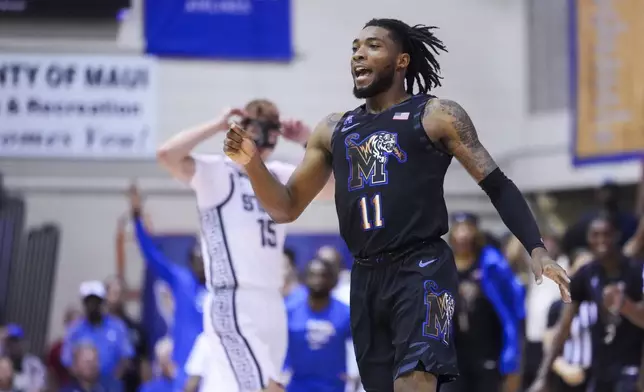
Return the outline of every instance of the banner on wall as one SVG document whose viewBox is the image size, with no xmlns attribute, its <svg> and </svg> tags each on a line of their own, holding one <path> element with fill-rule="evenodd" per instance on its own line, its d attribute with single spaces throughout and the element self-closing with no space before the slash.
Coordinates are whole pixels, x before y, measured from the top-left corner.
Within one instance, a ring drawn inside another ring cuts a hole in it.
<svg viewBox="0 0 644 392">
<path fill-rule="evenodd" d="M 156 65 L 153 59 L 137 56 L 37 55 L 1 53 L 0 58 L 0 156 L 20 157 L 129 159 L 153 156 L 156 145 Z"/>
<path fill-rule="evenodd" d="M 291 60 L 293 56 L 291 30 L 291 17 L 290 0 L 154 0 L 145 10 L 145 35 L 147 52 L 159 56 L 169 56 L 205 58 L 215 58 L 233 60 L 256 60 L 283 61 Z"/>
<path fill-rule="evenodd" d="M 609 0 L 601 1 L 571 0 L 571 59 L 573 105 L 576 109 L 573 145 L 574 164 L 578 165 L 590 163 L 641 158 L 644 154 L 644 71 L 644 24 L 641 19 L 644 14 L 644 0 Z"/>
</svg>

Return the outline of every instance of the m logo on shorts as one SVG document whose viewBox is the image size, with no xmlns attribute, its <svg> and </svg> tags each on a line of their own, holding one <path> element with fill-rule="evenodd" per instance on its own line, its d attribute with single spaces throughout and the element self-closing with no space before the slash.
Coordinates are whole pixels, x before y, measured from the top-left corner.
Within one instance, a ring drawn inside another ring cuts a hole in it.
<svg viewBox="0 0 644 392">
<path fill-rule="evenodd" d="M 427 313 L 426 320 L 423 324 L 423 336 L 437 340 L 446 345 L 449 345 L 449 340 L 452 327 L 452 320 L 455 310 L 455 301 L 451 293 L 446 290 L 440 290 L 436 282 L 430 280 L 424 282 L 425 298 L 425 304 L 427 308 Z"/>
</svg>

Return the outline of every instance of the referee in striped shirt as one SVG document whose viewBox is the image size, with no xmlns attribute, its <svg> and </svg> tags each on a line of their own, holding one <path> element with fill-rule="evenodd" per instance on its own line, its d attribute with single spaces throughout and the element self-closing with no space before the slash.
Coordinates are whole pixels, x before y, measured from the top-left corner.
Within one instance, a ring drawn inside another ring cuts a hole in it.
<svg viewBox="0 0 644 392">
<path fill-rule="evenodd" d="M 552 392 L 586 392 L 587 382 L 590 377 L 590 371 L 592 356 L 592 344 L 590 327 L 597 321 L 597 306 L 591 302 L 584 302 L 579 305 L 579 310 L 572 322 L 570 330 L 570 335 L 564 345 L 562 355 L 556 358 L 553 365 L 549 384 Z M 556 331 L 555 327 L 560 317 L 563 304 L 562 300 L 557 300 L 550 307 L 547 320 L 547 330 L 544 336 L 544 352 L 551 345 Z M 592 260 L 592 254 L 584 250 L 579 250 L 571 259 L 571 264 L 567 272 L 571 277 L 581 267 Z"/>
</svg>

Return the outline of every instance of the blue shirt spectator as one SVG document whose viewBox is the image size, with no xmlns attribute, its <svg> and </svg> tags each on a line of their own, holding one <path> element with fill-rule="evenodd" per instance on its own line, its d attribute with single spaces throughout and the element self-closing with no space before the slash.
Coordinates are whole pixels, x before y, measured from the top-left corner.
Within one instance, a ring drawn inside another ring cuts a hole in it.
<svg viewBox="0 0 644 392">
<path fill-rule="evenodd" d="M 161 252 L 145 229 L 136 200 L 132 200 L 132 205 L 136 235 L 148 268 L 152 269 L 158 278 L 166 282 L 170 287 L 175 302 L 174 311 L 174 325 L 169 332 L 172 338 L 174 347 L 172 358 L 177 367 L 175 379 L 178 388 L 182 389 L 186 379 L 184 367 L 187 361 L 197 336 L 203 331 L 203 301 L 207 292 L 204 284 L 205 280 L 202 257 L 198 248 L 193 250 L 188 256 L 190 260 L 190 267 L 178 264 L 170 260 Z"/>
<path fill-rule="evenodd" d="M 313 260 L 307 265 L 306 279 L 306 299 L 290 303 L 288 310 L 289 345 L 284 369 L 292 375 L 286 390 L 290 392 L 344 392 L 347 372 L 347 344 L 351 341 L 349 307 L 331 296 L 331 292 L 337 281 L 337 271 L 329 263 L 319 260 Z"/>
<path fill-rule="evenodd" d="M 173 392 L 175 383 L 174 380 L 164 377 L 160 377 L 149 381 L 140 387 L 139 392 Z"/>
<path fill-rule="evenodd" d="M 83 300 L 85 315 L 72 326 L 65 336 L 61 353 L 61 361 L 66 367 L 72 368 L 74 350 L 81 344 L 92 344 L 96 349 L 98 355 L 99 371 L 102 379 L 119 379 L 128 360 L 133 356 L 134 352 L 128 336 L 126 325 L 119 319 L 102 313 L 102 306 L 105 295 L 105 288 L 102 282 L 95 281 L 81 283 L 80 293 Z"/>
<path fill-rule="evenodd" d="M 173 376 L 176 375 L 176 366 L 172 360 L 173 344 L 172 339 L 165 337 L 158 341 L 155 347 L 156 364 L 158 368 L 158 375 L 140 387 L 139 392 L 180 392 L 184 390 L 181 387 L 177 385 Z"/>
<path fill-rule="evenodd" d="M 117 379 L 101 377 L 99 361 L 99 356 L 96 347 L 90 343 L 82 343 L 75 347 L 72 356 L 71 372 L 75 375 L 72 381 L 60 389 L 61 392 L 123 392 L 123 386 Z"/>
</svg>

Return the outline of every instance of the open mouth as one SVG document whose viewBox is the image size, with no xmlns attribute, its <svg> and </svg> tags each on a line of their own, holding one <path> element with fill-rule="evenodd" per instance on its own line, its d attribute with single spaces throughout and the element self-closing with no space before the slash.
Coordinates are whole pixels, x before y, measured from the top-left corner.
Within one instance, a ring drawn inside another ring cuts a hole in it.
<svg viewBox="0 0 644 392">
<path fill-rule="evenodd" d="M 354 69 L 354 73 L 356 81 L 359 82 L 366 81 L 372 75 L 372 71 L 369 69 L 365 67 L 361 66 L 356 66 Z"/>
</svg>

